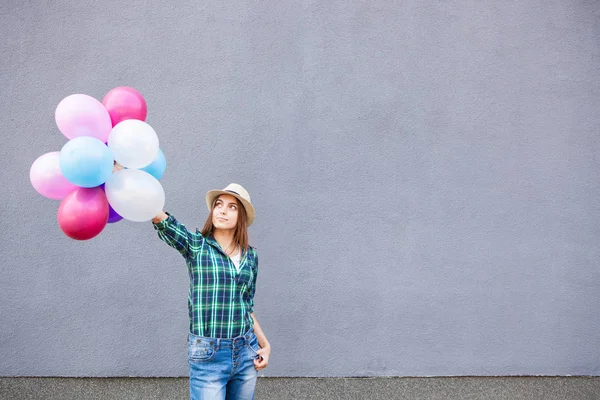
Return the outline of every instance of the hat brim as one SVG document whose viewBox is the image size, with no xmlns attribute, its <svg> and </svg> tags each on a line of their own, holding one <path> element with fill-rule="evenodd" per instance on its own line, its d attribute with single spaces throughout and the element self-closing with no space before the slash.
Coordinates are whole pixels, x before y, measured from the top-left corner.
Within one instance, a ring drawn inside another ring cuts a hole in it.
<svg viewBox="0 0 600 400">
<path fill-rule="evenodd" d="M 220 190 L 209 190 L 206 195 L 206 202 L 209 213 L 211 210 L 212 204 L 217 197 L 223 194 L 230 195 L 234 197 L 240 201 L 244 207 L 246 211 L 247 217 L 247 226 L 249 226 L 254 222 L 255 214 L 255 210 L 252 204 L 238 194 L 230 191 Z"/>
</svg>

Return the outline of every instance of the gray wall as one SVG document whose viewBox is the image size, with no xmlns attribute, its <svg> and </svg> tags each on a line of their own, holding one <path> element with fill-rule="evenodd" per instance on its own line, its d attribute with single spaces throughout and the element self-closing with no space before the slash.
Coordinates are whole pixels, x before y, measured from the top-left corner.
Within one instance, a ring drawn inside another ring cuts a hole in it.
<svg viewBox="0 0 600 400">
<path fill-rule="evenodd" d="M 40 197 L 28 182 L 29 165 L 41 154 L 60 149 L 66 141 L 54 125 L 54 108 L 64 96 L 82 92 L 100 98 L 114 86 L 129 85 L 141 90 L 149 104 L 149 122 L 158 133 L 169 166 L 162 182 L 167 195 L 167 209 L 193 229 L 206 219 L 204 193 L 237 181 L 248 188 L 257 208 L 257 220 L 251 229 L 251 241 L 261 254 L 256 312 L 274 350 L 267 376 L 599 375 L 600 221 L 598 135 L 600 131 L 600 3 L 591 1 L 340 1 L 133 1 L 67 1 L 41 2 L 8 0 L 0 3 L 0 85 L 1 167 L 0 376 L 186 376 L 187 275 L 180 255 L 159 241 L 149 223 L 122 222 L 108 227 L 100 236 L 84 243 L 67 239 L 56 225 L 57 202 Z"/>
</svg>

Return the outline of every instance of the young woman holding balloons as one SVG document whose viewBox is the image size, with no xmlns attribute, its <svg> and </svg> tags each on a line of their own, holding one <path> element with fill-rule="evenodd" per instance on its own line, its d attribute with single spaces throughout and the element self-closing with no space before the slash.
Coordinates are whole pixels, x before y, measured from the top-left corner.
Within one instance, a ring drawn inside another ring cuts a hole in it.
<svg viewBox="0 0 600 400">
<path fill-rule="evenodd" d="M 60 102 L 54 114 L 58 128 L 69 140 L 61 150 L 44 154 L 32 163 L 30 179 L 35 190 L 46 197 L 61 201 L 57 215 L 59 226 L 68 237 L 78 240 L 88 240 L 99 234 L 108 223 L 123 219 L 140 222 L 152 221 L 160 239 L 179 251 L 186 261 L 190 280 L 188 308 L 190 321 L 188 341 L 188 357 L 191 399 L 253 399 L 258 370 L 268 366 L 271 347 L 254 314 L 254 296 L 258 271 L 258 254 L 248 243 L 248 227 L 253 223 L 255 212 L 248 192 L 240 185 L 233 183 L 222 190 L 210 190 L 206 196 L 209 215 L 202 230 L 190 231 L 173 217 L 163 211 L 165 195 L 159 180 L 166 169 L 166 160 L 160 149 L 156 132 L 145 122 L 147 110 L 144 98 L 132 87 L 116 87 L 105 96 L 102 103 L 90 96 L 82 94 L 70 95 Z"/>
<path fill-rule="evenodd" d="M 209 214 L 202 230 L 191 231 L 166 212 L 159 213 L 152 221 L 160 239 L 177 250 L 185 259 L 190 279 L 190 288 L 188 302 L 190 329 L 188 337 L 188 355 L 190 395 L 191 399 L 253 399 L 258 370 L 264 369 L 268 365 L 271 347 L 254 314 L 254 296 L 258 271 L 258 256 L 256 250 L 248 244 L 248 228 L 254 220 L 255 211 L 248 193 L 241 185 L 233 183 L 222 190 L 211 190 L 205 195 Z"/>
</svg>

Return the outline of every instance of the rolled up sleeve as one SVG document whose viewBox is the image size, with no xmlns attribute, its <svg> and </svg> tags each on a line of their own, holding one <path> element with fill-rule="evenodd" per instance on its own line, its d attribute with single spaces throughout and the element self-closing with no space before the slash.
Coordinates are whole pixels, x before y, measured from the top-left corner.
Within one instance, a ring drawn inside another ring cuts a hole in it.
<svg viewBox="0 0 600 400">
<path fill-rule="evenodd" d="M 254 297 L 256 289 L 258 270 L 258 256 L 255 250 L 254 252 L 254 256 L 253 275 L 253 280 L 251 288 L 250 307 L 249 313 L 253 313 L 254 311 Z"/>
<path fill-rule="evenodd" d="M 195 238 L 195 233 L 190 232 L 185 226 L 185 225 L 179 222 L 171 215 L 167 213 L 169 218 L 157 223 L 153 223 L 154 227 L 158 234 L 158 237 L 163 241 L 180 252 L 186 258 L 190 256 L 190 249 Z"/>
</svg>

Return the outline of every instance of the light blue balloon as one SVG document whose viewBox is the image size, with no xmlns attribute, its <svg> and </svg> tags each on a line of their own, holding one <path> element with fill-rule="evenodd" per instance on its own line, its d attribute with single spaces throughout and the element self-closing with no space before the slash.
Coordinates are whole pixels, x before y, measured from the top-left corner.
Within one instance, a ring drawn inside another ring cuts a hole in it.
<svg viewBox="0 0 600 400">
<path fill-rule="evenodd" d="M 64 145 L 60 152 L 59 163 L 61 171 L 68 181 L 78 186 L 87 188 L 96 187 L 106 182 L 111 175 L 113 170 L 113 156 L 111 150 L 101 141 L 95 138 L 83 136 L 71 139 Z"/>
<path fill-rule="evenodd" d="M 166 159 L 164 154 L 160 148 L 158 154 L 152 163 L 145 167 L 140 170 L 147 172 L 158 180 L 160 180 L 164 174 L 166 170 Z"/>
</svg>

